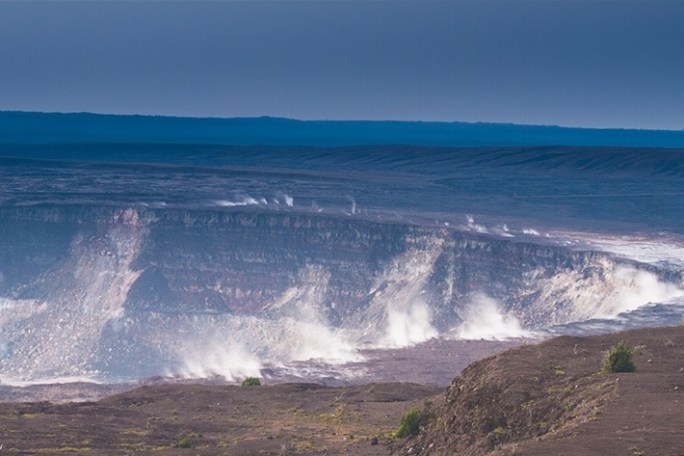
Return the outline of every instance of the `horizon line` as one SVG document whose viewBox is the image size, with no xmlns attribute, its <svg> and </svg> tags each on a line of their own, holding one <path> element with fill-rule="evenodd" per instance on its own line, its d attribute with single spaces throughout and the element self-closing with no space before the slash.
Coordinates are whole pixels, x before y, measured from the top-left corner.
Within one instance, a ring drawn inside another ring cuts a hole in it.
<svg viewBox="0 0 684 456">
<path fill-rule="evenodd" d="M 408 120 L 386 119 L 382 120 L 358 119 L 304 119 L 269 115 L 224 117 L 214 116 L 194 116 L 186 115 L 127 113 L 128 114 L 85 111 L 35 111 L 13 110 L 0 110 L 0 113 L 17 114 L 69 115 L 86 115 L 108 117 L 134 117 L 157 118 L 203 120 L 248 120 L 269 119 L 299 122 L 314 122 L 347 123 L 357 122 L 366 123 L 397 123 L 430 124 L 439 124 L 491 125 L 525 127 L 533 127 L 546 128 L 609 131 L 665 132 L 680 133 L 684 132 L 684 128 L 678 130 L 670 129 L 612 127 L 571 126 L 552 124 L 531 124 L 508 122 L 478 121 L 448 120 Z"/>
</svg>

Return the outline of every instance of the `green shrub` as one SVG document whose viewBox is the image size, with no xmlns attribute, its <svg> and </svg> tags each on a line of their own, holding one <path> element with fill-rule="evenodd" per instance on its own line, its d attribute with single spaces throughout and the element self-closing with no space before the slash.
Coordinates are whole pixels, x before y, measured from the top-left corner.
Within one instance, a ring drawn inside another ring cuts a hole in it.
<svg viewBox="0 0 684 456">
<path fill-rule="evenodd" d="M 605 373 L 632 372 L 636 369 L 633 358 L 633 350 L 627 346 L 624 342 L 620 342 L 611 349 L 608 355 L 604 360 L 603 371 Z"/>
<path fill-rule="evenodd" d="M 191 448 L 192 444 L 192 442 L 190 438 L 186 437 L 179 439 L 177 446 L 180 448 Z"/>
<path fill-rule="evenodd" d="M 409 410 L 401 416 L 400 426 L 394 434 L 398 438 L 403 438 L 419 434 L 421 427 L 425 426 L 436 419 L 436 416 L 433 410 L 428 406 L 421 409 L 419 408 L 413 408 Z"/>
<path fill-rule="evenodd" d="M 243 380 L 242 385 L 243 386 L 261 386 L 261 383 L 259 378 L 255 377 L 248 377 Z"/>
</svg>

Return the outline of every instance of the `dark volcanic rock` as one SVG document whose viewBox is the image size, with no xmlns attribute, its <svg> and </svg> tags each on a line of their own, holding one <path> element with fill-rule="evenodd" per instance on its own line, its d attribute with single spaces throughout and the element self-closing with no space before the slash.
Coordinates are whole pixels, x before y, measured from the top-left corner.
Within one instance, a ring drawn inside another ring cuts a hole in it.
<svg viewBox="0 0 684 456">
<path fill-rule="evenodd" d="M 398 421 L 402 410 L 438 393 L 439 389 L 412 384 L 375 384 L 346 388 L 327 388 L 312 384 L 287 384 L 283 385 L 254 387 L 195 385 L 151 385 L 94 402 L 55 405 L 48 403 L 0 404 L 0 424 L 2 428 L 2 451 L 12 454 L 62 454 L 66 453 L 100 455 L 142 453 L 215 455 L 220 454 L 252 455 L 315 454 L 374 456 L 388 455 L 390 447 L 388 437 Z M 181 439 L 189 439 L 191 450 L 179 448 Z M 374 438 L 377 445 L 369 444 Z"/>
</svg>

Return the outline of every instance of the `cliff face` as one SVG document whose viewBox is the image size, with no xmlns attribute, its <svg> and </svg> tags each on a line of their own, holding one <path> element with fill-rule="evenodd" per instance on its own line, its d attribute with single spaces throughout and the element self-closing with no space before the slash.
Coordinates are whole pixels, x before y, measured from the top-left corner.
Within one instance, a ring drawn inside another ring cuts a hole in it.
<svg viewBox="0 0 684 456">
<path fill-rule="evenodd" d="M 682 281 L 678 275 L 597 252 L 574 250 L 547 243 L 533 243 L 425 226 L 377 222 L 352 217 L 273 212 L 164 209 L 122 209 L 79 206 L 2 207 L 0 285 L 3 366 L 11 371 L 33 373 L 58 371 L 66 376 L 77 365 L 79 371 L 144 370 L 146 374 L 158 373 L 176 354 L 178 339 L 196 339 L 196 332 L 211 334 L 271 359 L 305 359 L 309 352 L 300 346 L 296 355 L 278 345 L 281 341 L 266 342 L 269 348 L 254 346 L 264 342 L 244 334 L 261 332 L 272 337 L 289 324 L 285 340 L 307 328 L 350 351 L 361 344 L 394 347 L 419 342 L 440 334 L 460 335 L 466 322 L 494 317 L 510 327 L 533 329 L 625 311 L 619 293 L 639 287 L 638 277 L 645 276 L 658 283 Z"/>
<path fill-rule="evenodd" d="M 397 224 L 387 224 L 351 218 L 315 216 L 304 214 L 169 210 L 100 209 L 73 207 L 3 208 L 0 244 L 4 261 L 0 265 L 0 291 L 1 295 L 24 299 L 45 298 L 52 287 L 43 280 L 63 267 L 66 258 L 84 254 L 83 248 L 93 255 L 119 258 L 131 254 L 131 269 L 140 273 L 127 296 L 125 307 L 132 310 L 245 312 L 259 314 L 289 288 L 305 282 L 312 269 L 325 272 L 324 306 L 335 324 L 342 324 L 345 317 L 369 305 L 374 295 L 405 278 L 392 273 L 405 267 L 408 260 L 424 281 L 423 293 L 430 292 L 429 302 L 439 313 L 437 324 L 444 330 L 458 321 L 459 311 L 451 312 L 453 306 L 461 307 L 472 293 L 487 293 L 534 327 L 562 321 L 572 316 L 561 278 L 581 281 L 585 287 L 610 286 L 610 272 L 620 267 L 655 273 L 670 281 L 681 280 L 676 275 L 593 251 L 578 251 L 548 244 L 517 241 L 444 229 Z M 555 282 L 555 289 L 543 291 L 540 285 Z M 555 302 L 539 302 L 541 294 Z M 525 314 L 533 305 L 535 317 Z M 123 251 L 134 246 L 135 252 Z"/>
</svg>

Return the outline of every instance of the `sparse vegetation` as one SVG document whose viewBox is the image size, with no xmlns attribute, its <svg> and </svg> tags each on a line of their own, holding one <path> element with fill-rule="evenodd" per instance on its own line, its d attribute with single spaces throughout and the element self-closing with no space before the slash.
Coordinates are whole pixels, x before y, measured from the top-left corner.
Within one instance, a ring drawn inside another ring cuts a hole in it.
<svg viewBox="0 0 684 456">
<path fill-rule="evenodd" d="M 632 372 L 636 370 L 633 358 L 633 349 L 629 348 L 624 342 L 620 342 L 612 348 L 605 359 L 602 371 L 605 373 Z"/>
<path fill-rule="evenodd" d="M 182 437 L 178 442 L 177 446 L 180 448 L 191 448 L 192 446 L 192 442 L 190 438 L 188 437 Z"/>
<path fill-rule="evenodd" d="M 404 438 L 417 435 L 420 433 L 421 429 L 436 419 L 436 414 L 432 409 L 430 404 L 428 403 L 422 408 L 413 408 L 409 410 L 401 416 L 400 426 L 394 434 L 395 437 L 400 438 Z"/>
<path fill-rule="evenodd" d="M 565 375 L 565 371 L 558 365 L 554 365 L 551 367 L 555 376 L 561 376 Z"/>
<path fill-rule="evenodd" d="M 509 430 L 503 427 L 498 426 L 491 432 L 490 437 L 491 441 L 496 444 L 499 444 L 504 442 L 508 439 L 509 435 Z"/>
<path fill-rule="evenodd" d="M 491 432 L 495 435 L 499 436 L 506 435 L 508 432 L 508 430 L 500 426 L 498 426 Z"/>
<path fill-rule="evenodd" d="M 261 382 L 259 378 L 255 377 L 248 377 L 243 380 L 243 381 L 241 385 L 244 386 L 261 386 Z"/>
</svg>

